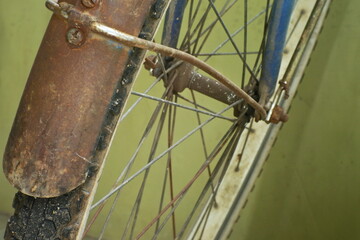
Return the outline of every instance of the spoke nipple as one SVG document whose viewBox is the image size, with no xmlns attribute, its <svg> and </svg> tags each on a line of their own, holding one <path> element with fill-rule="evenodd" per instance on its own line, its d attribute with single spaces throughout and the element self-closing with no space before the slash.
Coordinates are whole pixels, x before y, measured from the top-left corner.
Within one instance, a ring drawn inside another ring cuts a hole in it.
<svg viewBox="0 0 360 240">
<path fill-rule="evenodd" d="M 77 28 L 72 28 L 70 29 L 69 29 L 66 35 L 66 36 L 68 43 L 72 45 L 77 47 L 81 46 L 84 42 L 84 40 L 85 40 L 83 31 Z"/>
<path fill-rule="evenodd" d="M 82 0 L 82 4 L 86 7 L 88 8 L 92 8 L 96 6 L 98 4 L 99 0 Z"/>
</svg>

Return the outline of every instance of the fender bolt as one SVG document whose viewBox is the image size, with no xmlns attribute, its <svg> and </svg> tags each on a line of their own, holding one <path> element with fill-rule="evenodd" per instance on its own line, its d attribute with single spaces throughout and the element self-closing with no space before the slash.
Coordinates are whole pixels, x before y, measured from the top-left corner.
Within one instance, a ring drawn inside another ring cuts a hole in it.
<svg viewBox="0 0 360 240">
<path fill-rule="evenodd" d="M 95 6 L 98 2 L 100 0 L 82 0 L 82 4 L 86 7 L 88 8 L 92 8 L 95 7 Z"/>
<path fill-rule="evenodd" d="M 71 45 L 78 46 L 82 45 L 84 40 L 84 34 L 80 29 L 76 28 L 72 28 L 70 29 L 69 29 L 66 35 L 67 40 Z"/>
</svg>

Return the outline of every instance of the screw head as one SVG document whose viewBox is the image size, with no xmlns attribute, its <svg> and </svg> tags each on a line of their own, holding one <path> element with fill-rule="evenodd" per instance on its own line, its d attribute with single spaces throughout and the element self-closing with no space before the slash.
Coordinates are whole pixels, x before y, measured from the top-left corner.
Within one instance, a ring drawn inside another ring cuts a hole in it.
<svg viewBox="0 0 360 240">
<path fill-rule="evenodd" d="M 99 0 L 82 0 L 82 4 L 86 7 L 88 8 L 92 8 L 95 7 Z"/>
<path fill-rule="evenodd" d="M 77 28 L 73 28 L 69 29 L 66 35 L 67 41 L 72 45 L 77 46 L 77 47 L 82 45 L 84 41 L 84 35 L 83 31 Z"/>
</svg>

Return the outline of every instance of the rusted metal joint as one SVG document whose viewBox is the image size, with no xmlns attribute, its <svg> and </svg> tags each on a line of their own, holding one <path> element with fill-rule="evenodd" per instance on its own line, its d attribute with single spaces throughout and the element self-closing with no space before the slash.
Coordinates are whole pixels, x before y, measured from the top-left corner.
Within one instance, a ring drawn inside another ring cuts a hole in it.
<svg viewBox="0 0 360 240">
<path fill-rule="evenodd" d="M 166 88 L 170 83 L 166 80 L 176 78 L 172 81 L 172 90 L 175 92 L 181 92 L 188 88 L 194 90 L 214 99 L 215 99 L 229 105 L 239 100 L 240 98 L 236 96 L 236 94 L 228 88 L 219 82 L 209 77 L 203 75 L 195 71 L 193 65 L 187 62 L 183 62 L 173 70 L 168 73 L 168 78 L 163 78 Z M 158 61 L 156 56 L 150 56 L 145 59 L 144 65 L 146 69 L 150 71 L 153 76 L 158 77 L 163 73 L 160 61 Z M 170 66 L 176 64 L 179 60 L 175 60 L 170 63 Z"/>
<path fill-rule="evenodd" d="M 87 13 L 82 11 L 73 5 L 66 2 L 62 2 L 58 3 L 57 1 L 51 0 L 46 0 L 46 6 L 49 10 L 53 11 L 56 15 L 68 21 L 69 25 L 71 26 L 67 32 L 66 37 L 67 41 L 71 47 L 79 47 L 85 43 L 89 30 L 91 22 L 96 21 L 95 17 Z M 90 8 L 95 7 L 99 0 L 82 0 L 82 3 L 85 7 Z"/>
<path fill-rule="evenodd" d="M 289 96 L 289 86 L 287 82 L 283 80 L 279 80 L 279 87 L 276 92 L 274 96 L 274 99 L 270 107 L 266 118 L 266 122 L 269 123 L 274 123 L 276 124 L 280 122 L 285 122 L 288 120 L 288 116 L 283 109 L 277 104 L 283 99 L 287 99 Z"/>
<path fill-rule="evenodd" d="M 170 62 L 167 67 L 171 67 L 176 65 L 180 65 L 175 68 L 168 73 L 167 77 L 162 78 L 164 82 L 165 87 L 168 87 L 171 83 L 171 88 L 173 92 L 178 93 L 182 92 L 187 88 L 195 91 L 205 95 L 213 99 L 217 100 L 226 104 L 230 105 L 236 102 L 240 99 L 235 93 L 224 85 L 217 81 L 213 79 L 196 72 L 191 64 L 186 62 L 182 62 L 179 64 L 179 60 L 175 60 Z M 163 64 L 158 60 L 157 56 L 151 55 L 146 58 L 144 64 L 145 69 L 149 70 L 151 74 L 156 77 L 163 75 L 164 67 L 160 66 Z M 244 106 L 244 104 L 234 105 L 234 116 L 239 116 L 242 111 L 241 110 Z"/>
<path fill-rule="evenodd" d="M 60 16 L 65 19 L 68 19 L 68 10 L 74 6 L 65 2 L 58 3 L 58 1 L 56 0 L 47 0 L 45 4 L 48 9 L 52 11 L 57 15 Z"/>
<path fill-rule="evenodd" d="M 90 27 L 91 23 L 97 21 L 97 17 L 90 15 L 87 11 L 85 12 L 73 5 L 66 2 L 62 2 L 58 3 L 57 1 L 51 0 L 47 0 L 45 5 L 48 9 L 52 11 L 57 15 L 63 18 L 69 22 L 71 23 L 75 22 L 78 24 L 85 25 L 83 26 Z"/>
<path fill-rule="evenodd" d="M 278 105 L 276 105 L 273 110 L 270 118 L 268 122 L 268 123 L 272 123 L 276 124 L 280 122 L 287 122 L 288 120 L 288 116 L 285 112 L 283 108 Z"/>
</svg>

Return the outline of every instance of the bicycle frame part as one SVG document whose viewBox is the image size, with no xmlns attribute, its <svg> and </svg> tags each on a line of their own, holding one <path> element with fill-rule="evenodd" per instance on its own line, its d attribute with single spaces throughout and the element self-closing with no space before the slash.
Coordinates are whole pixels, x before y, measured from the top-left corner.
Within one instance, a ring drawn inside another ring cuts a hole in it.
<svg viewBox="0 0 360 240">
<path fill-rule="evenodd" d="M 275 0 L 272 7 L 271 13 L 269 19 L 267 37 L 265 46 L 264 55 L 262 66 L 262 70 L 259 82 L 259 90 L 260 98 L 259 103 L 263 106 L 268 102 L 269 98 L 273 95 L 278 79 L 279 72 L 282 59 L 283 52 L 286 40 L 287 30 L 289 25 L 290 19 L 296 0 Z"/>
<path fill-rule="evenodd" d="M 78 0 L 68 0 L 68 2 L 59 2 L 64 8 L 71 6 L 75 8 L 60 13 L 67 16 L 67 21 L 55 14 L 51 18 L 27 82 L 7 144 L 4 156 L 3 167 L 5 175 L 12 185 L 27 195 L 38 197 L 55 197 L 68 192 L 82 184 L 89 177 L 100 168 L 102 160 L 94 157 L 94 152 L 108 148 L 102 130 L 109 117 L 108 111 L 115 116 L 119 116 L 132 84 L 126 79 L 121 79 L 127 65 L 126 71 L 136 71 L 134 67 L 127 63 L 131 49 L 112 40 L 93 33 L 82 23 L 82 17 L 95 18 L 101 18 L 103 22 L 110 26 L 121 30 L 131 35 L 139 35 L 146 18 L 152 12 L 153 19 L 159 19 L 162 14 L 155 11 L 158 5 L 166 5 L 165 1 L 143 0 L 134 0 L 112 1 L 100 1 L 92 7 L 87 6 Z M 109 129 L 108 135 L 112 135 L 113 129 Z"/>
<path fill-rule="evenodd" d="M 162 38 L 162 44 L 176 49 L 178 41 L 184 12 L 186 4 L 187 4 L 187 0 L 173 0 L 169 5 L 167 12 L 165 16 L 165 20 Z"/>
</svg>

